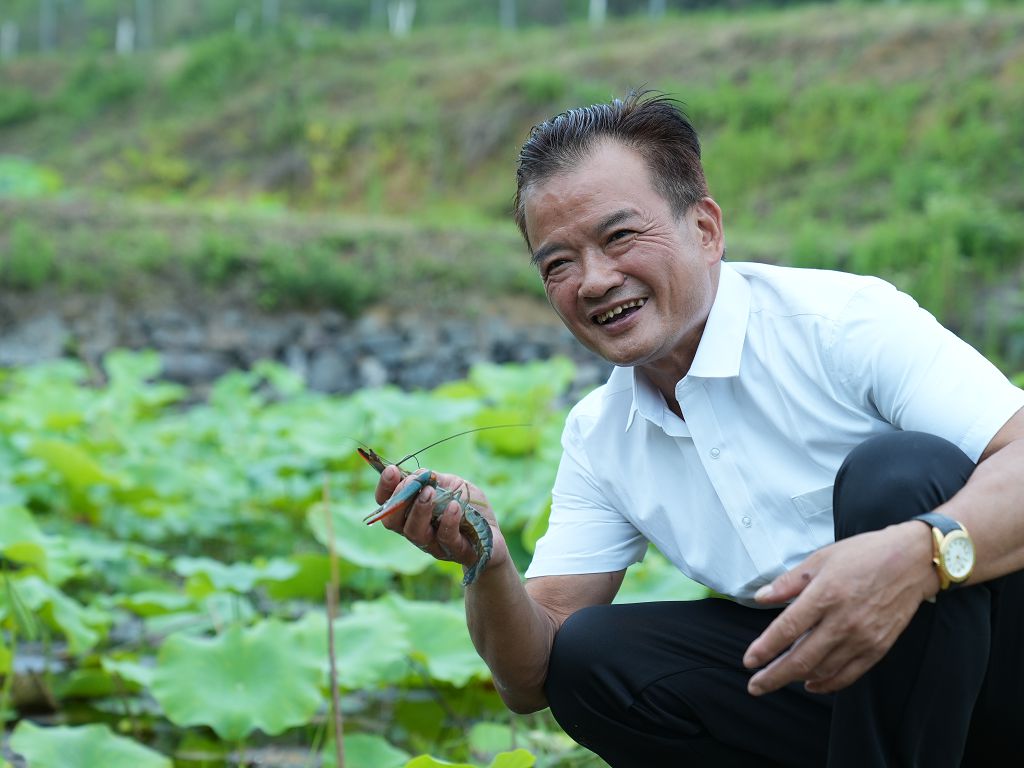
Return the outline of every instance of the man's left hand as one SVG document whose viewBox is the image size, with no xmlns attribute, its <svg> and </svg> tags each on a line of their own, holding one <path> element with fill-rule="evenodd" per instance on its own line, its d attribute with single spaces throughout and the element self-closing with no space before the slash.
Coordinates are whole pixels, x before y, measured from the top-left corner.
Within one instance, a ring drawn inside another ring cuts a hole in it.
<svg viewBox="0 0 1024 768">
<path fill-rule="evenodd" d="M 849 686 L 883 657 L 910 621 L 922 601 L 938 592 L 938 578 L 931 563 L 931 534 L 926 525 L 913 521 L 844 539 L 818 551 L 756 593 L 757 602 L 768 604 L 794 600 L 748 648 L 742 663 L 749 668 L 765 667 L 751 677 L 747 690 L 754 695 L 772 692 L 795 680 L 804 680 L 807 691 L 825 694 Z"/>
</svg>

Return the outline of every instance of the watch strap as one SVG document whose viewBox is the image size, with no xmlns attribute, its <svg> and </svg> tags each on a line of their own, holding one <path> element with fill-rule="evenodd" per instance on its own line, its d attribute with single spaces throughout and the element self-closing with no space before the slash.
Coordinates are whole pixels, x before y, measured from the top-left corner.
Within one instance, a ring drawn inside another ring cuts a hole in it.
<svg viewBox="0 0 1024 768">
<path fill-rule="evenodd" d="M 928 512 L 911 518 L 915 520 L 920 520 L 937 529 L 945 536 L 956 530 L 963 530 L 962 524 L 950 518 L 935 512 Z"/>
<path fill-rule="evenodd" d="M 941 541 L 952 532 L 961 530 L 966 531 L 960 523 L 953 519 L 935 512 L 929 512 L 914 516 L 911 520 L 919 520 L 929 525 L 932 530 L 933 542 L 933 564 L 938 572 L 940 579 L 940 591 L 946 591 L 959 588 L 963 582 L 956 582 L 947 577 L 942 568 L 940 558 L 940 549 Z M 935 535 L 935 531 L 941 532 L 941 537 Z"/>
</svg>

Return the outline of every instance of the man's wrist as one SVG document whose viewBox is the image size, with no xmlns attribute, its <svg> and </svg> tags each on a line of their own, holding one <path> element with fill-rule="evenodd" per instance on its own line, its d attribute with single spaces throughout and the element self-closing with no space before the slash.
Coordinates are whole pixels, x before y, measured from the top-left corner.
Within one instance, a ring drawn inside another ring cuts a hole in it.
<svg viewBox="0 0 1024 768">
<path fill-rule="evenodd" d="M 466 590 L 477 589 L 486 586 L 501 578 L 501 570 L 511 565 L 518 580 L 518 574 L 503 542 L 499 548 L 498 536 L 496 534 L 492 546 L 492 553 L 491 557 L 472 583 L 466 586 Z M 464 574 L 472 567 L 464 564 L 463 569 Z"/>
<path fill-rule="evenodd" d="M 912 519 L 901 525 L 907 529 L 910 539 L 907 550 L 907 554 L 911 561 L 917 582 L 921 589 L 922 599 L 931 602 L 935 602 L 935 597 L 941 590 L 941 579 L 933 560 L 934 554 L 933 534 L 930 526 L 919 520 Z"/>
</svg>

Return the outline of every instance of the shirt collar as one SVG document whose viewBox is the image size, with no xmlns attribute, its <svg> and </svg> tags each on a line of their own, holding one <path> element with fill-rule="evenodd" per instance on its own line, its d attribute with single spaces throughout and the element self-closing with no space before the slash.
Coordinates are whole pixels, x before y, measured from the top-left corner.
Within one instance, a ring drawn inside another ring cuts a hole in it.
<svg viewBox="0 0 1024 768">
<path fill-rule="evenodd" d="M 692 377 L 709 378 L 727 378 L 738 376 L 750 310 L 750 288 L 747 280 L 724 261 L 721 265 L 718 289 L 693 362 L 684 380 Z M 654 424 L 663 427 L 666 407 L 661 395 L 642 373 L 633 368 L 616 368 L 612 375 L 618 377 L 629 376 L 632 380 L 633 398 L 624 429 L 629 430 L 637 413 Z"/>
<path fill-rule="evenodd" d="M 739 373 L 740 364 L 750 310 L 750 287 L 746 280 L 727 263 L 722 263 L 718 290 L 695 356 L 687 377 L 716 378 L 736 377 Z"/>
</svg>

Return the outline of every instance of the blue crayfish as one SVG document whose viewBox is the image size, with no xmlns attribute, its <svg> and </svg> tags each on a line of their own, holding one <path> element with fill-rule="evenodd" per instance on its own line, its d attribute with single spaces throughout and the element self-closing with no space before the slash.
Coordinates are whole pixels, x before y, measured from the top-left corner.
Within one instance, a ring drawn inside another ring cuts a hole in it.
<svg viewBox="0 0 1024 768">
<path fill-rule="evenodd" d="M 463 498 L 463 489 L 453 490 L 438 487 L 436 474 L 428 469 L 419 470 L 412 481 L 364 519 L 368 526 L 400 510 L 407 512 L 413 501 L 424 487 L 431 486 L 436 489 L 431 522 L 436 531 L 443 513 L 452 499 L 458 503 L 462 511 L 460 531 L 472 544 L 478 556 L 477 561 L 464 572 L 463 586 L 471 585 L 483 570 L 491 556 L 493 544 L 493 534 L 487 520 L 470 503 L 468 498 Z M 358 448 L 358 454 L 379 473 L 383 472 L 387 465 L 372 449 Z M 402 469 L 403 477 L 411 474 Z"/>
</svg>

